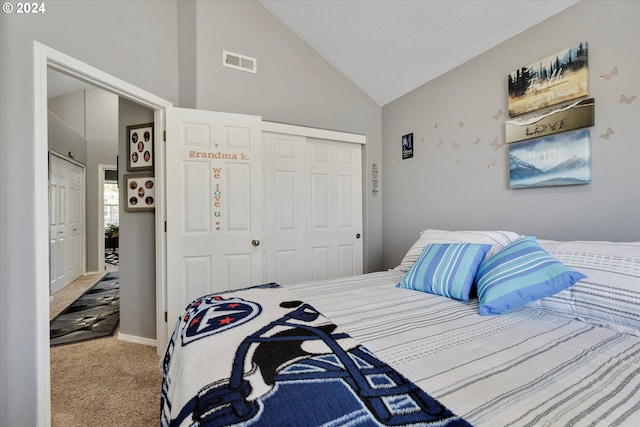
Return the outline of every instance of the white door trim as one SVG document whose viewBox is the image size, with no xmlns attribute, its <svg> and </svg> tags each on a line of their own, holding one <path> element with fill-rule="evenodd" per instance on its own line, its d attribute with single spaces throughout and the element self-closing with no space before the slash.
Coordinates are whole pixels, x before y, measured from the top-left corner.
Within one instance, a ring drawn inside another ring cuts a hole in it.
<svg viewBox="0 0 640 427">
<path fill-rule="evenodd" d="M 37 425 L 46 427 L 51 425 L 51 404 L 49 334 L 49 269 L 48 226 L 48 135 L 47 112 L 47 67 L 51 68 L 104 89 L 122 97 L 154 110 L 155 135 L 163 135 L 165 123 L 165 111 L 172 103 L 36 41 L 34 41 L 34 161 L 35 207 L 34 232 L 36 295 L 36 335 Z M 166 327 L 164 322 L 166 279 L 166 241 L 164 231 L 164 222 L 166 217 L 165 206 L 164 158 L 165 144 L 159 137 L 156 146 L 155 172 L 157 189 L 156 222 L 156 322 L 158 352 L 162 351 Z"/>
<path fill-rule="evenodd" d="M 366 144 L 366 136 L 361 134 L 357 134 L 338 131 L 327 130 L 318 128 L 313 128 L 281 123 L 265 121 L 262 121 L 262 131 L 267 132 L 303 136 L 310 138 L 313 138 L 329 140 L 362 144 Z"/>
</svg>

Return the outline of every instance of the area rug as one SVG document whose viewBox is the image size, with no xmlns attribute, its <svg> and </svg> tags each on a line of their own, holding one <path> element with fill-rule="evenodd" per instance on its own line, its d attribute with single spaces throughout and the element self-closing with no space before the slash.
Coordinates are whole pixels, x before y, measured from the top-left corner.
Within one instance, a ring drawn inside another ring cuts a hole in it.
<svg viewBox="0 0 640 427">
<path fill-rule="evenodd" d="M 105 253 L 105 262 L 112 265 L 119 265 L 119 254 L 115 252 L 111 253 Z"/>
<path fill-rule="evenodd" d="M 50 322 L 50 343 L 52 347 L 105 337 L 112 336 L 119 324 L 119 272 L 109 272 Z"/>
</svg>

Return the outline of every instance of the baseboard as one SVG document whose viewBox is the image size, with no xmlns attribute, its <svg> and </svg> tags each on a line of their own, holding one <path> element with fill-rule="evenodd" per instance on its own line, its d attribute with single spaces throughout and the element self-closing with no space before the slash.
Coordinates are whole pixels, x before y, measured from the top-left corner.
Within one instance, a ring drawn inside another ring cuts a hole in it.
<svg viewBox="0 0 640 427">
<path fill-rule="evenodd" d="M 123 334 L 119 332 L 117 338 L 118 340 L 122 340 L 122 341 L 145 345 L 155 347 L 157 347 L 157 341 L 154 339 L 146 338 L 135 336 L 124 334 Z"/>
</svg>

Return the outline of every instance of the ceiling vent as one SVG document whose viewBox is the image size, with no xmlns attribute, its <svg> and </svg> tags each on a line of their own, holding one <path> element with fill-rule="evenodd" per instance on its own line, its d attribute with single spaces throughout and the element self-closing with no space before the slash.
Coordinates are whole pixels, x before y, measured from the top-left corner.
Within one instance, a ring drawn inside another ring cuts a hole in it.
<svg viewBox="0 0 640 427">
<path fill-rule="evenodd" d="M 226 51 L 223 51 L 223 66 L 244 71 L 253 73 L 257 73 L 257 60 L 254 58 Z"/>
</svg>

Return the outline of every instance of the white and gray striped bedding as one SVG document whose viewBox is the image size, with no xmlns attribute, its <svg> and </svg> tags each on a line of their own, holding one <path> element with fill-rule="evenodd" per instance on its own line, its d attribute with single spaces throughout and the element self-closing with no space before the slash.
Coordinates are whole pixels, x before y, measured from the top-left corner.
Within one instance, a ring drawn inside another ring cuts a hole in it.
<svg viewBox="0 0 640 427">
<path fill-rule="evenodd" d="M 640 337 L 556 314 L 531 306 L 526 306 L 498 316 L 479 316 L 477 300 L 465 302 L 395 287 L 405 273 L 399 271 L 386 271 L 321 282 L 312 282 L 286 286 L 304 301 L 312 305 L 341 328 L 454 412 L 476 426 L 601 425 L 640 425 Z"/>
</svg>

